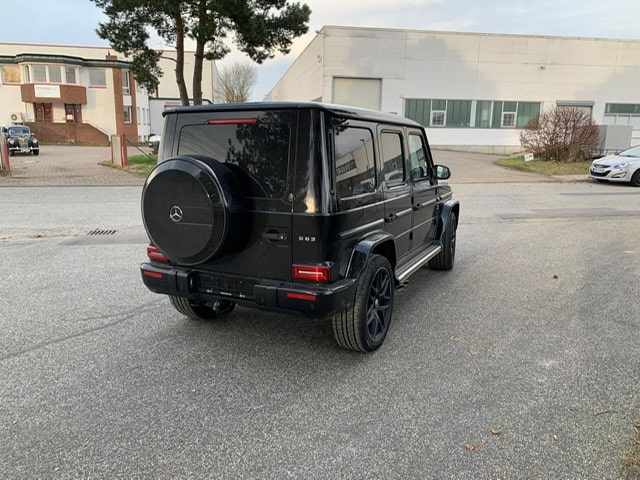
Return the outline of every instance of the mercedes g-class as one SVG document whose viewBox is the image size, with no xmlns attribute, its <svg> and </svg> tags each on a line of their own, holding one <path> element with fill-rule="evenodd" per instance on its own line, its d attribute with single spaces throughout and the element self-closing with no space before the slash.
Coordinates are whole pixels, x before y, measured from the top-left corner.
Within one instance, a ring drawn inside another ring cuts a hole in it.
<svg viewBox="0 0 640 480">
<path fill-rule="evenodd" d="M 142 216 L 150 242 L 147 252 L 149 260 L 141 265 L 142 280 L 151 291 L 166 295 L 181 314 L 198 319 L 213 319 L 229 314 L 236 304 L 280 312 L 297 312 L 313 318 L 331 318 L 335 339 L 342 347 L 365 352 L 379 348 L 388 333 L 392 315 L 395 289 L 405 284 L 409 276 L 425 265 L 437 270 L 450 270 L 454 264 L 459 207 L 446 180 L 451 176 L 448 167 L 433 164 L 425 130 L 418 123 L 395 115 L 321 103 L 252 103 L 183 107 L 166 111 L 157 165 L 147 179 L 142 194 Z"/>
</svg>

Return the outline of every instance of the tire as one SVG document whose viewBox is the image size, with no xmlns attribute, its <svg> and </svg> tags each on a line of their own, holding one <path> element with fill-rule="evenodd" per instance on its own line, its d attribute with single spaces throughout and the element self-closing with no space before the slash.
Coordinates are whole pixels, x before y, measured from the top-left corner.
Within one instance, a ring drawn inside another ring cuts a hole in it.
<svg viewBox="0 0 640 480">
<path fill-rule="evenodd" d="M 631 178 L 630 183 L 631 185 L 636 187 L 640 187 L 640 169 L 639 169 L 635 171 Z"/>
<path fill-rule="evenodd" d="M 443 246 L 442 251 L 435 257 L 429 261 L 429 268 L 435 270 L 450 270 L 453 268 L 455 260 L 456 242 L 457 218 L 456 214 L 452 211 L 449 215 L 447 222 L 446 229 L 444 233 Z"/>
<path fill-rule="evenodd" d="M 360 352 L 372 352 L 381 346 L 388 332 L 392 317 L 394 294 L 394 278 L 391 266 L 386 258 L 380 255 L 372 255 L 360 276 L 353 306 L 332 318 L 332 326 L 335 339 L 341 347 Z"/>
<path fill-rule="evenodd" d="M 193 156 L 171 158 L 159 164 L 151 173 L 145 183 L 142 196 L 142 213 L 144 225 L 151 241 L 172 261 L 181 265 L 196 265 L 243 249 L 249 236 L 251 221 L 246 216 L 245 199 L 242 185 L 230 169 L 223 164 L 207 157 Z"/>
<path fill-rule="evenodd" d="M 215 303 L 214 308 L 191 301 L 188 299 L 171 295 L 169 297 L 171 303 L 178 312 L 192 319 L 208 321 L 223 317 L 232 312 L 235 307 L 235 302 L 227 300 L 221 300 Z"/>
<path fill-rule="evenodd" d="M 32 152 L 34 156 L 38 156 L 39 154 L 39 150 L 33 150 Z"/>
</svg>

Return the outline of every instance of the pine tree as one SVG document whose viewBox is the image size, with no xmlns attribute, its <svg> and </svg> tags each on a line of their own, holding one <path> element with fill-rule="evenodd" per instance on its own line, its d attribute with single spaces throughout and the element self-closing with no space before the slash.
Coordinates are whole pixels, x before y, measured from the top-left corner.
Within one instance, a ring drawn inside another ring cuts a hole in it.
<svg viewBox="0 0 640 480">
<path fill-rule="evenodd" d="M 237 48 L 259 64 L 274 56 L 276 52 L 289 53 L 293 39 L 307 32 L 310 10 L 306 4 L 290 3 L 286 0 L 91 0 L 108 16 L 108 21 L 99 24 L 97 31 L 100 38 L 110 41 L 111 47 L 133 59 L 131 67 L 137 82 L 150 91 L 155 90 L 163 73 L 158 65 L 161 53 L 148 46 L 149 29 L 153 30 L 168 44 L 176 47 L 176 80 L 182 104 L 189 105 L 189 96 L 184 76 L 185 39 L 192 39 L 196 45 L 192 88 L 193 104 L 202 104 L 202 72 L 204 60 L 220 60 L 231 51 L 226 42 L 231 35 Z"/>
</svg>

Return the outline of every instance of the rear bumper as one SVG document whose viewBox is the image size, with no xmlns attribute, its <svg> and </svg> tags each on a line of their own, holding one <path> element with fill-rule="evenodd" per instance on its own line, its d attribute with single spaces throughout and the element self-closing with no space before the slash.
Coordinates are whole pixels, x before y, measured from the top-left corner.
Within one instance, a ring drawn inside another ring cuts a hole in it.
<svg viewBox="0 0 640 480">
<path fill-rule="evenodd" d="M 353 306 L 357 284 L 357 279 L 345 279 L 329 284 L 283 282 L 275 280 L 242 278 L 223 275 L 219 276 L 210 272 L 196 270 L 155 263 L 144 263 L 140 266 L 143 281 L 146 287 L 154 293 L 178 296 L 201 302 L 214 302 L 221 299 L 234 301 L 245 306 L 264 310 L 303 314 L 308 317 L 317 318 L 326 317 Z"/>
</svg>

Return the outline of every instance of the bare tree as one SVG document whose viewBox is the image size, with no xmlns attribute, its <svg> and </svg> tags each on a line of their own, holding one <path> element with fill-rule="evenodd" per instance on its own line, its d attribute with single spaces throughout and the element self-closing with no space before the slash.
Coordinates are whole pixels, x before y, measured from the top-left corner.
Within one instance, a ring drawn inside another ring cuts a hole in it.
<svg viewBox="0 0 640 480">
<path fill-rule="evenodd" d="M 236 62 L 230 66 L 222 69 L 218 75 L 216 92 L 223 103 L 240 103 L 248 101 L 252 90 L 257 81 L 257 70 L 255 66 L 246 62 Z"/>
<path fill-rule="evenodd" d="M 545 160 L 549 160 L 561 162 L 570 162 L 582 160 L 587 156 L 589 152 L 597 148 L 599 141 L 599 132 L 590 115 L 579 109 L 564 107 L 558 107 L 551 110 L 544 112 L 530 120 L 520 135 L 520 140 L 522 148 Z"/>
</svg>

